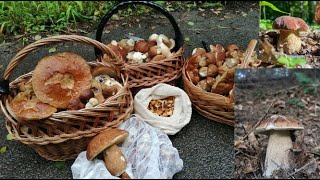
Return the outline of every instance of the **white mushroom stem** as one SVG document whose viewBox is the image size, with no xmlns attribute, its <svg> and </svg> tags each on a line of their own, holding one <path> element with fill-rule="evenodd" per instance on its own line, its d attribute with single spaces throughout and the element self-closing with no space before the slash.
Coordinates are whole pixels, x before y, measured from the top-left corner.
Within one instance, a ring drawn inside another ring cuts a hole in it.
<svg viewBox="0 0 320 180">
<path fill-rule="evenodd" d="M 279 50 L 281 46 L 282 46 L 285 53 L 288 54 L 292 54 L 296 53 L 300 50 L 302 46 L 302 42 L 299 33 L 299 31 L 293 30 L 280 30 L 280 34 L 278 44 L 278 50 Z"/>
<path fill-rule="evenodd" d="M 161 51 L 161 54 L 167 57 L 171 56 L 171 52 L 169 48 L 164 44 L 163 40 L 163 36 L 161 36 L 159 35 L 156 40 L 157 44 L 157 50 Z"/>
<path fill-rule="evenodd" d="M 289 130 L 285 131 L 281 131 L 271 130 L 270 132 L 269 139 L 266 156 L 265 163 L 265 169 L 264 176 L 268 178 L 270 178 L 272 175 L 274 171 L 282 169 L 283 170 L 288 170 L 290 167 L 289 160 L 289 156 L 290 148 L 292 148 L 292 141 Z"/>
</svg>

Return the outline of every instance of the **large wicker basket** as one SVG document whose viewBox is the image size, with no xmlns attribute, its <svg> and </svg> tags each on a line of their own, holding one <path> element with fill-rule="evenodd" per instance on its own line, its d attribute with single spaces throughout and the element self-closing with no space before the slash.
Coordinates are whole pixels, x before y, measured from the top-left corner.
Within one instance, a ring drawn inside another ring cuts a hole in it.
<svg viewBox="0 0 320 180">
<path fill-rule="evenodd" d="M 153 8 L 157 10 L 167 17 L 171 23 L 174 29 L 175 33 L 175 46 L 172 51 L 172 56 L 160 61 L 155 62 L 151 62 L 139 64 L 131 64 L 127 63 L 122 59 L 119 61 L 111 61 L 112 63 L 120 68 L 124 74 L 127 74 L 129 78 L 129 83 L 130 89 L 134 95 L 141 89 L 150 87 L 155 85 L 159 83 L 165 83 L 173 85 L 176 85 L 182 73 L 181 74 L 182 67 L 184 63 L 183 52 L 184 51 L 182 47 L 183 43 L 183 37 L 181 33 L 180 29 L 172 15 L 168 11 L 162 7 L 156 4 L 151 2 L 141 1 L 129 1 L 127 2 L 122 2 L 113 7 L 102 19 L 98 27 L 96 36 L 96 40 L 102 42 L 102 34 L 105 27 L 108 21 L 109 21 L 113 14 L 117 13 L 119 9 L 127 5 L 132 4 L 140 4 L 148 6 Z M 97 59 L 101 62 L 110 62 L 109 58 L 101 56 L 101 52 L 98 48 L 96 50 Z"/>
<path fill-rule="evenodd" d="M 2 111 L 6 117 L 6 127 L 9 133 L 17 140 L 33 148 L 39 155 L 48 160 L 59 161 L 63 161 L 69 159 L 74 159 L 82 151 L 86 150 L 88 142 L 97 134 L 102 131 L 112 127 L 116 127 L 129 117 L 133 109 L 133 99 L 126 79 L 119 73 L 119 77 L 124 85 L 115 95 L 107 99 L 102 103 L 97 106 L 88 109 L 59 111 L 53 114 L 49 117 L 41 120 L 25 121 L 17 120 L 9 108 L 9 104 L 12 98 L 9 98 L 9 94 L 16 90 L 21 82 L 32 77 L 32 72 L 21 76 L 8 84 L 10 76 L 17 65 L 31 52 L 42 46 L 55 43 L 68 42 L 74 42 L 83 43 L 100 49 L 106 54 L 112 58 L 112 51 L 110 55 L 110 49 L 103 44 L 95 40 L 85 37 L 74 35 L 63 35 L 45 38 L 37 41 L 27 46 L 17 53 L 15 57 L 9 63 L 5 71 L 1 91 L 2 95 L 0 103 Z M 102 63 L 92 62 L 87 62 L 91 66 L 102 66 Z"/>
<path fill-rule="evenodd" d="M 210 119 L 227 125 L 234 126 L 234 105 L 235 101 L 234 96 L 234 87 L 230 92 L 229 96 L 225 96 L 218 94 L 204 91 L 200 88 L 195 86 L 186 74 L 186 69 L 188 66 L 189 58 L 183 66 L 182 75 L 183 83 L 184 85 L 184 89 L 190 98 L 191 101 L 196 110 L 202 115 Z M 255 48 L 257 41 L 255 40 L 251 40 L 245 53 L 244 59 L 239 68 L 248 68 L 248 62 Z"/>
</svg>

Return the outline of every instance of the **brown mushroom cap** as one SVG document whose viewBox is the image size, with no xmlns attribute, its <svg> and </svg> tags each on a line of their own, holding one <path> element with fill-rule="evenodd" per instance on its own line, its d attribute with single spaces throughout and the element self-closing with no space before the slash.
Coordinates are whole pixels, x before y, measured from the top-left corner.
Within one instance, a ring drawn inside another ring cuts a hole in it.
<svg viewBox="0 0 320 180">
<path fill-rule="evenodd" d="M 40 120 L 46 118 L 50 116 L 58 110 L 48 104 L 42 102 L 34 95 L 30 98 L 28 97 L 32 95 L 28 95 L 24 92 L 20 92 L 11 102 L 9 106 L 10 106 L 10 111 L 14 114 L 17 119 L 24 120 Z"/>
<path fill-rule="evenodd" d="M 114 78 L 118 79 L 118 75 L 115 69 L 111 67 L 107 66 L 97 66 L 93 68 L 92 71 L 92 76 L 93 78 L 98 76 L 101 75 L 107 75 L 113 78 Z"/>
<path fill-rule="evenodd" d="M 66 108 L 69 104 L 70 100 L 76 97 L 79 97 L 81 91 L 90 88 L 91 84 L 90 81 L 92 78 L 89 65 L 87 63 L 81 56 L 74 53 L 68 52 L 60 53 L 50 56 L 45 57 L 39 62 L 34 71 L 32 77 L 32 85 L 35 93 L 38 99 L 43 102 L 49 104 L 54 107 L 59 108 Z"/>
<path fill-rule="evenodd" d="M 87 158 L 88 160 L 92 160 L 102 152 L 109 147 L 114 144 L 117 144 L 125 140 L 128 136 L 129 135 L 127 131 L 119 129 L 113 128 L 104 131 L 95 136 L 89 143 L 87 149 Z"/>
<path fill-rule="evenodd" d="M 308 31 L 309 29 L 308 25 L 307 25 L 303 19 L 297 17 L 285 16 L 281 16 L 277 18 L 276 18 L 273 24 L 273 28 L 275 29 L 290 30 L 295 30 Z"/>
<path fill-rule="evenodd" d="M 269 118 L 262 121 L 259 126 L 255 129 L 256 133 L 262 134 L 266 134 L 271 130 L 281 131 L 284 130 L 301 130 L 305 128 L 299 123 L 299 121 L 291 117 L 282 116 L 280 115 L 274 115 Z"/>
</svg>

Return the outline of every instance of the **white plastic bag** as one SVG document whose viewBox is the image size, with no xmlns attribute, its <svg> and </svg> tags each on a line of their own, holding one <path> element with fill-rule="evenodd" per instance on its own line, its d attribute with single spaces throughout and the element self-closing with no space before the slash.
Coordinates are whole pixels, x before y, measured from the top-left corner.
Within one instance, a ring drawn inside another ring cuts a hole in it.
<svg viewBox="0 0 320 180">
<path fill-rule="evenodd" d="M 192 105 L 190 100 L 187 94 L 181 89 L 177 87 L 162 83 L 150 88 L 140 90 L 136 95 L 134 99 L 134 107 L 135 113 L 141 116 L 145 122 L 155 127 L 159 128 L 169 135 L 173 135 L 180 131 L 183 127 L 189 123 L 191 118 L 192 112 Z M 153 99 L 163 99 L 169 96 L 175 96 L 174 108 L 173 115 L 169 117 L 164 117 L 158 116 L 152 113 L 148 108 L 149 103 Z"/>
<path fill-rule="evenodd" d="M 133 179 L 171 179 L 173 175 L 181 171 L 183 167 L 183 161 L 180 159 L 179 154 L 176 148 L 174 148 L 168 136 L 164 132 L 157 128 L 155 128 L 142 121 L 140 117 L 134 114 L 132 117 L 122 124 L 119 128 L 129 132 L 128 138 L 121 144 L 118 145 L 127 161 L 126 173 Z M 105 179 L 118 178 L 111 175 L 106 168 L 103 161 L 96 159 L 92 161 L 88 161 L 86 157 L 86 151 L 81 153 L 80 153 L 71 168 L 74 179 Z"/>
</svg>

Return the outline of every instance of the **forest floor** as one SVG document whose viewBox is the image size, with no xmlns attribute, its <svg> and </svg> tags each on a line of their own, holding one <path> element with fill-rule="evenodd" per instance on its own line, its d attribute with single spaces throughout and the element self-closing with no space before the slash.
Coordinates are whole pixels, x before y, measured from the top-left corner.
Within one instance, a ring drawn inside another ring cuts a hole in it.
<svg viewBox="0 0 320 180">
<path fill-rule="evenodd" d="M 292 57 L 297 58 L 303 58 L 306 60 L 306 64 L 301 66 L 303 67 L 301 68 L 320 68 L 320 32 L 319 30 L 316 30 L 312 31 L 299 33 L 301 34 L 302 45 L 301 50 L 296 53 L 292 54 Z M 260 39 L 263 41 L 265 39 L 272 45 L 275 50 L 275 54 L 280 53 L 280 51 L 277 47 L 278 40 L 280 35 L 279 31 L 272 30 L 268 31 L 260 32 Z"/>
<path fill-rule="evenodd" d="M 320 78 L 320 70 L 314 70 L 314 75 L 313 80 L 318 89 L 318 94 L 303 93 L 307 89 L 301 86 L 301 82 L 295 78 L 291 79 L 273 80 L 266 79 L 255 82 L 246 81 L 244 82 L 236 82 L 235 99 L 236 99 L 235 114 L 236 118 L 235 137 L 235 169 L 234 178 L 249 179 L 253 178 L 258 179 L 263 178 L 265 154 L 268 143 L 268 136 L 255 134 L 252 130 L 262 117 L 267 118 L 275 114 L 289 116 L 299 120 L 304 127 L 304 130 L 295 132 L 297 146 L 290 150 L 289 154 L 291 167 L 289 170 L 275 172 L 272 177 L 277 179 L 280 178 L 305 179 L 303 178 L 320 179 L 320 137 L 319 133 L 320 129 L 320 119 L 319 121 L 320 108 L 319 81 L 315 82 Z M 256 72 L 251 72 L 250 77 L 257 76 Z M 300 70 L 302 73 L 308 70 Z"/>
</svg>

